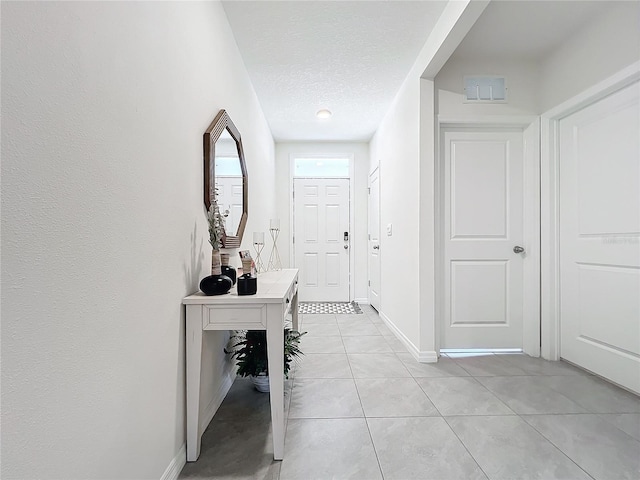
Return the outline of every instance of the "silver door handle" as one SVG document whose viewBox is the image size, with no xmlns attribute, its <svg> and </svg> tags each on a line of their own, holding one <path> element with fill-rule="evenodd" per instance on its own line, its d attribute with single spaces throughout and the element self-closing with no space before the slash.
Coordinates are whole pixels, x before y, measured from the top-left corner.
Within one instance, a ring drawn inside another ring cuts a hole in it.
<svg viewBox="0 0 640 480">
<path fill-rule="evenodd" d="M 523 247 L 519 246 L 514 246 L 513 251 L 514 253 L 519 254 L 524 252 L 526 250 Z"/>
<path fill-rule="evenodd" d="M 345 250 L 349 248 L 348 245 L 344 245 L 344 248 Z"/>
<path fill-rule="evenodd" d="M 380 248 L 379 245 L 375 245 L 374 244 L 373 249 L 378 250 Z"/>
</svg>

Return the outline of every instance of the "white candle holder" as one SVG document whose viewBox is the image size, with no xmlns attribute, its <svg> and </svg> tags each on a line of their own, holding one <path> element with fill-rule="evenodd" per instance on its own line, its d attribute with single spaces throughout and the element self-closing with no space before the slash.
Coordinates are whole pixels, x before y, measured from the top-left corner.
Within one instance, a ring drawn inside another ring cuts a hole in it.
<svg viewBox="0 0 640 480">
<path fill-rule="evenodd" d="M 253 232 L 253 243 L 256 254 L 255 264 L 256 268 L 256 273 L 262 273 L 266 270 L 262 261 L 261 256 L 262 251 L 264 247 L 264 232 Z"/>
<path fill-rule="evenodd" d="M 282 268 L 281 261 L 277 245 L 277 241 L 280 231 L 280 219 L 270 219 L 270 227 L 269 231 L 273 241 L 272 248 L 269 258 L 268 265 L 268 270 L 279 270 Z"/>
</svg>

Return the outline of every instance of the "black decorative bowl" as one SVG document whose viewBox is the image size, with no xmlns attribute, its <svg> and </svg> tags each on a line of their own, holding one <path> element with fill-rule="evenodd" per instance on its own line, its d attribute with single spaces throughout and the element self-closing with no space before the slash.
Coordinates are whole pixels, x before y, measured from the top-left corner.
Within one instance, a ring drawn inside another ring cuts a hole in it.
<svg viewBox="0 0 640 480">
<path fill-rule="evenodd" d="M 200 289 L 204 294 L 209 296 L 214 295 L 219 295 L 228 293 L 231 288 L 233 284 L 232 279 L 225 275 L 212 275 L 202 279 L 200 283 Z"/>
</svg>

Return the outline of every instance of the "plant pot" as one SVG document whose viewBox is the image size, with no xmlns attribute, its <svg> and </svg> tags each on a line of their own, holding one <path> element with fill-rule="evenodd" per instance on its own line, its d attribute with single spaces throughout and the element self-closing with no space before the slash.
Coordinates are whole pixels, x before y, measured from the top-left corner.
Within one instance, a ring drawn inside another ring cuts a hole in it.
<svg viewBox="0 0 640 480">
<path fill-rule="evenodd" d="M 269 376 L 265 374 L 260 375 L 256 376 L 251 375 L 250 378 L 256 389 L 260 392 L 267 393 L 270 391 Z"/>
<path fill-rule="evenodd" d="M 221 252 L 218 250 L 212 250 L 211 265 L 211 275 L 213 276 L 222 274 L 221 267 Z"/>
<path fill-rule="evenodd" d="M 226 253 L 220 253 L 221 263 L 221 274 L 226 276 L 230 278 L 235 286 L 237 278 L 237 273 L 235 268 L 229 265 L 230 254 Z"/>
</svg>

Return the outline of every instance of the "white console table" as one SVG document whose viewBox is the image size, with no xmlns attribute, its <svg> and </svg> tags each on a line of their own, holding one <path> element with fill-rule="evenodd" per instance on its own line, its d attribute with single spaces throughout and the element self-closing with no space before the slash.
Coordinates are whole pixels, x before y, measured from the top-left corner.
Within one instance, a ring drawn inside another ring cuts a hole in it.
<svg viewBox="0 0 640 480">
<path fill-rule="evenodd" d="M 261 273 L 258 277 L 257 295 L 238 296 L 235 287 L 228 294 L 217 296 L 206 296 L 200 292 L 184 298 L 182 303 L 186 305 L 186 363 L 187 461 L 196 461 L 200 453 L 202 432 L 199 431 L 200 389 L 203 332 L 211 330 L 267 330 L 267 341 L 269 370 L 274 373 L 270 378 L 270 398 L 274 451 L 274 459 L 282 461 L 284 449 L 284 376 L 275 373 L 284 371 L 284 322 L 289 310 L 292 314 L 293 329 L 298 330 L 298 298 L 297 293 L 298 269 L 286 269 L 278 271 Z"/>
</svg>

